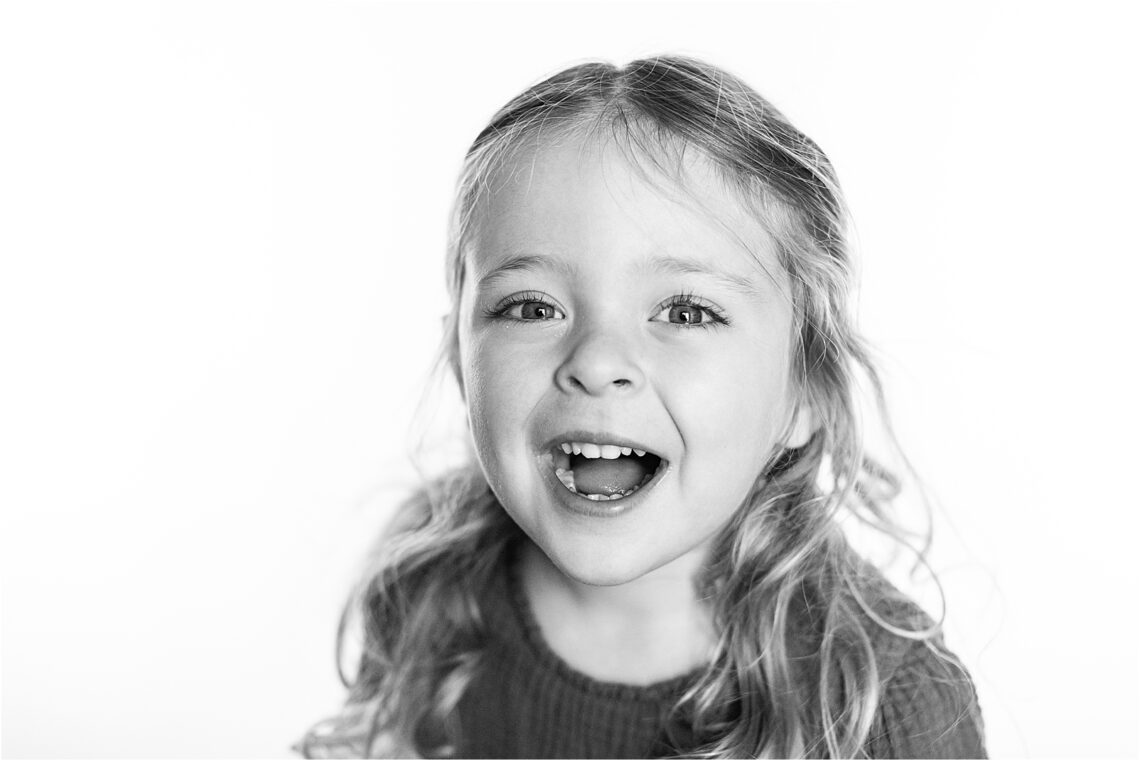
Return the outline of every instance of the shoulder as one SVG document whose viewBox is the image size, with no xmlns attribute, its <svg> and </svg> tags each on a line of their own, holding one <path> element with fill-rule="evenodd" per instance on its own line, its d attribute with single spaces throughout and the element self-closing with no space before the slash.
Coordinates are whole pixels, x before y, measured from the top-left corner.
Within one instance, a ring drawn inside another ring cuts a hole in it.
<svg viewBox="0 0 1140 761">
<path fill-rule="evenodd" d="M 975 688 L 968 672 L 960 660 L 947 649 L 938 635 L 922 640 L 906 639 L 881 628 L 876 638 L 876 659 L 880 674 L 881 696 L 875 721 L 865 749 L 867 756 L 875 758 L 986 758 L 983 723 Z M 910 602 L 913 618 L 931 621 Z"/>
<path fill-rule="evenodd" d="M 855 571 L 848 602 L 855 612 L 856 626 L 868 639 L 864 640 L 872 650 L 879 689 L 879 699 L 863 754 L 871 758 L 985 758 L 982 718 L 974 685 L 965 666 L 945 645 L 939 627 L 923 609 L 891 583 L 880 569 L 856 556 L 851 568 Z"/>
</svg>

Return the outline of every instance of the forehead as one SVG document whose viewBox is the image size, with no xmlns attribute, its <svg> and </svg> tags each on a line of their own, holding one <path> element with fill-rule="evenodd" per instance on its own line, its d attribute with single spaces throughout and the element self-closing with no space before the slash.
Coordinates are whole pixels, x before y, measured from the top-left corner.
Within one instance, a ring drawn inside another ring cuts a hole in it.
<svg viewBox="0 0 1140 761">
<path fill-rule="evenodd" d="M 515 151 L 492 172 L 473 214 L 467 249 L 468 266 L 478 274 L 491 270 L 512 256 L 553 257 L 568 261 L 586 254 L 602 254 L 616 267 L 629 257 L 709 267 L 741 279 L 767 283 L 783 290 L 787 280 L 778 260 L 775 240 L 760 218 L 757 202 L 729 185 L 711 161 L 696 149 L 660 154 L 633 151 L 610 140 L 565 138 L 541 143 L 535 140 Z"/>
</svg>

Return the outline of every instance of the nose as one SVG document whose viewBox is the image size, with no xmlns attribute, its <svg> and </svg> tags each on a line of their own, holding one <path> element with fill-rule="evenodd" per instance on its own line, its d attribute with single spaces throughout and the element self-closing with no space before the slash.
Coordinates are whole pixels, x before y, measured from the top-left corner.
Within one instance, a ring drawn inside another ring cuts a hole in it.
<svg viewBox="0 0 1140 761">
<path fill-rule="evenodd" d="M 555 382 L 560 389 L 568 393 L 584 393 L 594 396 L 633 391 L 644 385 L 645 380 L 643 372 L 638 363 L 632 346 L 614 331 L 607 331 L 594 329 L 577 336 L 564 360 L 555 372 Z"/>
</svg>

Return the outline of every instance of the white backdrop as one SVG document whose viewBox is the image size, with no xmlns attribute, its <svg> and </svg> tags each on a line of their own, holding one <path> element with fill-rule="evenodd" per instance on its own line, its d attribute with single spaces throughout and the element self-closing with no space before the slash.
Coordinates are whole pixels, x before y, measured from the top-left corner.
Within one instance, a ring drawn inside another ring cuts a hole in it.
<svg viewBox="0 0 1140 761">
<path fill-rule="evenodd" d="M 948 641 L 973 669 L 995 756 L 1137 756 L 1138 581 L 1135 470 L 1136 232 L 1136 16 L 1128 3 L 456 4 L 242 2 L 7 2 L 0 9 L 0 330 L 3 336 L 2 754 L 11 757 L 276 757 L 342 698 L 332 665 L 336 617 L 373 531 L 414 475 L 403 455 L 409 421 L 431 361 L 445 304 L 441 264 L 447 203 L 463 151 L 494 110 L 523 87 L 574 61 L 673 52 L 698 55 L 744 76 L 823 146 L 837 165 L 853 206 L 863 260 L 862 326 L 883 356 L 900 437 L 941 505 L 934 562 L 948 588 Z"/>
</svg>

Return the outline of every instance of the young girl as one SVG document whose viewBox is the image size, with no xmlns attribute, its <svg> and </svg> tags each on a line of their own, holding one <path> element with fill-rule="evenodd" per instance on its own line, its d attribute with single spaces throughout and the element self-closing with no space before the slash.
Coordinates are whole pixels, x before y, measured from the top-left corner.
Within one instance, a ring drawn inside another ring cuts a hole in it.
<svg viewBox="0 0 1140 761">
<path fill-rule="evenodd" d="M 749 87 L 723 71 L 687 58 L 655 58 L 625 65 L 588 64 L 571 68 L 522 93 L 498 113 L 469 150 L 459 186 L 447 263 L 452 304 L 443 351 L 465 400 L 476 462 L 429 485 L 409 500 L 381 544 L 359 593 L 365 645 L 344 713 L 313 728 L 301 744 L 305 755 L 505 757 L 978 757 L 984 755 L 980 714 L 968 675 L 943 646 L 936 626 L 851 549 L 836 521 L 845 511 L 901 540 L 885 509 L 898 483 L 862 453 L 855 386 L 860 371 L 881 398 L 877 377 L 848 312 L 851 266 L 844 236 L 845 210 L 832 166 L 819 148 Z"/>
</svg>

